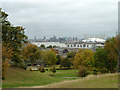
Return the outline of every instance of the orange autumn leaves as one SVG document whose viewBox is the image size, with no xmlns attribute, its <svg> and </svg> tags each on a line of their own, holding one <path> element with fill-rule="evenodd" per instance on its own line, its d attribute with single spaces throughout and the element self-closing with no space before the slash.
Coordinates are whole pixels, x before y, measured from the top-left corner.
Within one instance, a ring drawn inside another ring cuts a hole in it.
<svg viewBox="0 0 120 90">
<path fill-rule="evenodd" d="M 6 72 L 7 72 L 10 64 L 10 60 L 11 61 L 13 56 L 13 52 L 11 48 L 10 49 L 9 44 L 5 45 L 2 47 L 2 78 L 5 79 Z"/>
</svg>

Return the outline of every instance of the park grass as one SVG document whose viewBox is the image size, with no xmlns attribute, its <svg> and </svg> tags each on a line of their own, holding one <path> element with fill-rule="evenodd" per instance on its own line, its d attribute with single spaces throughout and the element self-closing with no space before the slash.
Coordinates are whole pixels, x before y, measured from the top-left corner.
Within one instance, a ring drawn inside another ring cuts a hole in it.
<svg viewBox="0 0 120 90">
<path fill-rule="evenodd" d="M 46 86 L 43 88 L 117 88 L 118 84 L 118 75 L 116 74 L 106 74 L 94 76 L 93 75 L 89 75 L 85 78 L 62 78 L 65 77 L 78 77 L 77 72 L 79 71 L 75 69 L 65 70 L 56 70 L 58 71 L 54 74 L 52 72 L 48 71 L 44 72 L 46 73 L 41 73 L 38 71 L 27 71 L 22 69 L 16 68 L 10 68 L 8 73 L 7 74 L 8 78 L 7 76 L 6 80 L 3 80 L 2 83 L 2 87 L 5 88 L 22 87 L 29 87 L 40 86 L 39 88 L 43 86 Z M 52 74 L 56 76 L 54 77 L 50 76 L 48 75 Z"/>
<path fill-rule="evenodd" d="M 7 74 L 7 78 L 6 79 L 2 81 L 2 87 L 5 88 L 21 87 L 28 86 L 36 86 L 45 85 L 53 83 L 60 82 L 67 80 L 71 80 L 71 77 L 70 79 L 68 78 L 61 78 L 64 77 L 69 77 L 67 76 L 72 77 L 77 77 L 77 70 L 56 70 L 58 71 L 54 74 L 55 76 L 56 77 L 49 76 L 49 74 L 53 74 L 52 72 L 48 71 L 47 71 L 44 73 L 42 73 L 38 71 L 27 71 L 22 69 L 16 68 L 10 68 Z"/>
<path fill-rule="evenodd" d="M 78 77 L 77 72 L 79 71 L 75 69 L 70 69 L 68 70 L 57 70 L 57 72 L 53 74 L 51 71 L 48 71 L 43 74 L 47 75 L 51 74 L 55 75 L 56 78 L 60 77 L 58 78 L 69 77 Z"/>
<path fill-rule="evenodd" d="M 105 74 L 103 75 L 90 75 L 85 78 L 82 78 L 74 80 L 59 82 L 61 83 L 52 84 L 44 86 L 40 87 L 42 86 L 39 87 L 39 86 L 36 88 L 118 88 L 118 75 L 116 74 Z"/>
</svg>

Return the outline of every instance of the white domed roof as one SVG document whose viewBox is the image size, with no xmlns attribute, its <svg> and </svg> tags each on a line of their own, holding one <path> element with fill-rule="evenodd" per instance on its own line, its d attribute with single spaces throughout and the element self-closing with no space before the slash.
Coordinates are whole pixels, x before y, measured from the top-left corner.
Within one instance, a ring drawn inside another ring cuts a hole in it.
<svg viewBox="0 0 120 90">
<path fill-rule="evenodd" d="M 96 38 L 89 38 L 81 41 L 86 42 L 99 42 L 104 43 L 106 41 L 104 39 Z"/>
</svg>

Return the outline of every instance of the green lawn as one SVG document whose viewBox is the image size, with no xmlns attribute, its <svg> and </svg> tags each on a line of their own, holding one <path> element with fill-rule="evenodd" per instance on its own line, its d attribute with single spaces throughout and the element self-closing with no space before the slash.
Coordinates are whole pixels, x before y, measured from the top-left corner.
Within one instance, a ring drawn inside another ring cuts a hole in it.
<svg viewBox="0 0 120 90">
<path fill-rule="evenodd" d="M 78 77 L 77 72 L 79 71 L 75 69 L 71 69 L 69 70 L 56 70 L 58 71 L 54 74 L 56 79 L 57 78 L 60 77 L 58 78 L 69 77 Z M 52 72 L 48 71 L 44 73 L 42 73 L 46 75 L 53 74 Z"/>
<path fill-rule="evenodd" d="M 78 79 L 69 81 L 66 81 L 54 84 L 49 85 L 42 87 L 36 87 L 39 88 L 118 88 L 118 75 L 116 74 L 111 74 L 107 75 L 102 75 L 96 76 L 90 75 L 87 77 L 83 79 L 83 78 Z"/>
<path fill-rule="evenodd" d="M 62 78 L 65 77 L 78 77 L 77 74 L 78 70 L 73 69 L 69 70 L 57 70 L 57 71 L 54 75 L 56 76 L 54 77 L 48 75 L 53 74 L 52 72 L 48 71 L 44 72 L 46 73 L 41 73 L 38 71 L 27 71 L 22 69 L 18 69 L 10 68 L 9 72 L 7 73 L 7 77 L 8 76 L 6 80 L 3 80 L 2 85 L 3 88 L 21 87 L 26 87 L 37 86 L 41 86 L 46 85 L 48 86 L 44 86 L 46 87 L 51 88 L 117 88 L 118 84 L 118 78 L 117 74 L 102 75 L 96 76 L 90 75 L 83 79 L 83 78 L 74 79 L 72 78 Z M 49 84 L 51 85 L 47 85 L 48 83 Z"/>
<path fill-rule="evenodd" d="M 38 71 L 27 71 L 22 69 L 18 69 L 10 68 L 9 72 L 7 73 L 7 77 L 8 76 L 6 80 L 3 80 L 2 85 L 3 88 L 20 87 L 23 86 L 34 86 L 43 85 L 59 82 L 61 82 L 65 80 L 72 80 L 67 78 L 62 78 L 65 77 L 77 77 L 77 70 L 57 70 L 57 71 L 54 75 L 56 76 L 54 77 L 48 75 L 53 74 L 52 72 L 48 71 L 47 71 L 44 73 L 42 73 Z"/>
</svg>

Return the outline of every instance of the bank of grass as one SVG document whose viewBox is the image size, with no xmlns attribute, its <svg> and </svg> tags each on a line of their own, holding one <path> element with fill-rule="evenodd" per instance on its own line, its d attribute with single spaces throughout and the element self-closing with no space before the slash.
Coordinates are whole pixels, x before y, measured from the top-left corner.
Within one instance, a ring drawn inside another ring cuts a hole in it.
<svg viewBox="0 0 120 90">
<path fill-rule="evenodd" d="M 44 73 L 42 73 L 38 71 L 27 71 L 22 69 L 14 68 L 10 68 L 7 74 L 7 79 L 2 81 L 2 87 L 5 88 L 19 87 L 30 86 L 34 86 L 45 85 L 58 82 L 61 82 L 65 80 L 71 80 L 71 78 L 70 79 L 68 78 L 62 78 L 64 77 L 77 77 L 77 70 L 56 70 L 58 71 L 54 74 L 49 71 L 47 71 Z M 52 74 L 56 76 L 54 77 L 50 76 L 48 76 Z"/>
<path fill-rule="evenodd" d="M 66 81 L 54 84 L 52 84 L 44 86 L 36 87 L 39 88 L 118 88 L 118 75 L 116 74 L 105 74 L 101 75 L 90 75 L 84 78 L 82 78 L 74 80 Z"/>
<path fill-rule="evenodd" d="M 3 80 L 2 85 L 3 88 L 7 88 L 20 87 L 25 87 L 38 86 L 42 86 L 47 85 L 48 89 L 49 88 L 117 88 L 118 86 L 118 75 L 116 74 L 110 74 L 106 75 L 106 74 L 94 76 L 90 77 L 92 76 L 90 75 L 83 79 L 84 78 L 77 78 L 79 79 L 75 78 L 74 79 L 72 78 L 63 78 L 66 77 L 78 77 L 77 72 L 79 71 L 74 69 L 66 70 L 56 70 L 58 71 L 54 74 L 52 72 L 48 71 L 44 72 L 46 73 L 41 73 L 38 71 L 27 71 L 22 69 L 14 68 L 10 68 L 9 72 L 7 73 L 7 77 L 8 76 L 6 80 Z M 48 76 L 52 74 L 55 75 L 56 76 Z M 66 83 L 61 83 L 64 82 Z M 59 83 L 61 84 L 56 84 Z M 47 84 L 52 84 L 50 85 Z"/>
<path fill-rule="evenodd" d="M 68 84 L 64 84 L 62 87 L 65 88 L 65 87 L 70 88 L 118 88 L 118 78 L 117 74 L 113 74 L 115 75 L 108 75 L 98 76 L 100 77 L 95 76 L 92 78 L 87 78 L 84 80 L 79 81 L 75 82 L 72 82 Z M 60 85 L 59 88 L 61 88 L 61 87 Z"/>
</svg>

